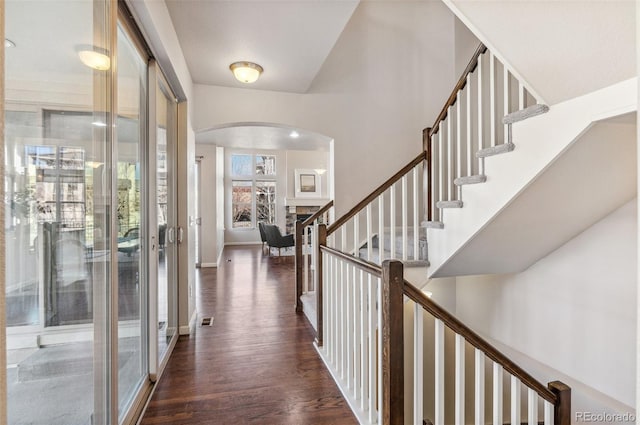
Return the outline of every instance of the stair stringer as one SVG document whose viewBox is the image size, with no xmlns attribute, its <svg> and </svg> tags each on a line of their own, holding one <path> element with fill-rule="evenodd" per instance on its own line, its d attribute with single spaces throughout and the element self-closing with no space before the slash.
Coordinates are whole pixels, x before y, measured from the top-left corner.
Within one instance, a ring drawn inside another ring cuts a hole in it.
<svg viewBox="0 0 640 425">
<path fill-rule="evenodd" d="M 501 273 L 521 271 L 510 269 L 508 263 L 496 270 L 459 271 L 445 268 L 448 262 L 456 255 L 520 194 L 540 176 L 596 122 L 637 110 L 637 79 L 633 78 L 574 99 L 554 105 L 548 113 L 516 124 L 513 128 L 513 139 L 516 146 L 515 151 L 484 159 L 487 182 L 480 185 L 464 186 L 462 193 L 465 208 L 445 210 L 443 219 L 445 229 L 427 229 L 427 234 L 430 266 L 428 270 L 428 277 L 445 277 L 463 274 Z"/>
</svg>

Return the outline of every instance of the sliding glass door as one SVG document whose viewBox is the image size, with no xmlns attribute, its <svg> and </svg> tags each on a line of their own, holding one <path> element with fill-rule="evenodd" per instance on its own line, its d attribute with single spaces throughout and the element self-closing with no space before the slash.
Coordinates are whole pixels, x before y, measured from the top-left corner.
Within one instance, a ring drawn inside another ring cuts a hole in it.
<svg viewBox="0 0 640 425">
<path fill-rule="evenodd" d="M 151 356 L 152 374 L 160 370 L 178 336 L 177 297 L 177 279 L 178 241 L 182 236 L 177 226 L 176 164 L 177 144 L 177 101 L 170 88 L 156 64 L 151 63 L 150 83 L 155 89 L 151 99 L 155 107 L 155 123 L 152 127 L 151 147 L 150 154 L 155 168 L 154 177 L 155 191 L 149 192 L 153 195 L 150 203 L 153 207 L 151 229 L 157 243 L 157 249 L 151 252 L 150 265 L 155 276 L 154 281 L 158 284 L 154 287 L 151 302 L 155 303 L 150 330 L 152 339 L 157 341 Z"/>
<path fill-rule="evenodd" d="M 8 424 L 101 425 L 130 422 L 177 340 L 177 244 L 181 234 L 177 230 L 176 190 L 177 102 L 121 2 L 106 0 L 52 2 L 48 0 L 6 0 L 5 5 L 6 50 L 5 55 L 5 128 L 4 151 L 6 305 Z"/>
<path fill-rule="evenodd" d="M 147 216 L 148 204 L 144 196 L 147 192 L 147 169 L 144 156 L 148 146 L 148 73 L 147 64 L 149 60 L 125 21 L 119 21 L 117 36 L 118 87 L 117 104 L 118 111 L 117 124 L 117 156 L 116 174 L 117 230 L 118 246 L 117 250 L 118 310 L 118 403 L 119 417 L 123 417 L 148 379 L 148 290 L 146 246 L 143 242 L 147 239 Z"/>
<path fill-rule="evenodd" d="M 5 137 L 4 141 L 5 241 L 6 286 L 8 423 L 63 425 L 109 423 L 111 414 L 107 403 L 115 362 L 109 353 L 113 346 L 113 328 L 110 323 L 113 308 L 115 249 L 112 214 L 116 209 L 112 201 L 113 130 L 114 122 L 109 95 L 112 85 L 112 71 L 109 54 L 113 49 L 113 2 L 103 1 L 60 2 L 7 0 L 4 4 L 6 41 L 4 79 L 5 85 Z"/>
</svg>

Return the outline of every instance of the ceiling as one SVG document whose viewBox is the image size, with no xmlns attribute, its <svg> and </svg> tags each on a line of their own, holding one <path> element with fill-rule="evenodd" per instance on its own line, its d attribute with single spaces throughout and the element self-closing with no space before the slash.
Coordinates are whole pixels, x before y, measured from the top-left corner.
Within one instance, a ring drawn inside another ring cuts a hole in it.
<svg viewBox="0 0 640 425">
<path fill-rule="evenodd" d="M 635 2 L 628 0 L 610 0 L 604 1 L 582 0 L 513 1 L 509 0 L 481 1 L 467 0 L 445 0 L 446 4 L 470 27 L 478 38 L 490 47 L 494 47 L 550 105 L 579 96 L 636 76 L 636 60 Z"/>
<path fill-rule="evenodd" d="M 199 132 L 196 136 L 196 143 L 209 143 L 219 146 L 235 148 L 281 150 L 295 150 L 328 151 L 332 139 L 328 137 L 312 132 L 289 127 L 263 123 L 241 123 L 231 126 L 227 126 Z M 297 138 L 290 137 L 293 130 L 299 134 Z"/>
<path fill-rule="evenodd" d="M 201 0 L 197 1 L 165 0 L 194 83 L 247 88 L 247 85 L 236 81 L 229 69 L 230 64 L 237 61 L 250 61 L 260 64 L 264 69 L 263 76 L 249 88 L 300 93 L 306 93 L 358 4 L 359 0 L 343 0 L 331 1 L 309 0 L 278 1 L 266 0 L 231 1 Z"/>
</svg>

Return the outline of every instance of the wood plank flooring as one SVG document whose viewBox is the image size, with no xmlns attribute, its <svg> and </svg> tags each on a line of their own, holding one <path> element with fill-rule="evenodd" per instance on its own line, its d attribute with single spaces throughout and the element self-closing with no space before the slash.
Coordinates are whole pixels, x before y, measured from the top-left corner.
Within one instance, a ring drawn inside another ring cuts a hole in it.
<svg viewBox="0 0 640 425">
<path fill-rule="evenodd" d="M 223 256 L 224 264 L 218 269 L 210 268 L 197 270 L 197 300 L 198 318 L 214 316 L 213 326 L 199 327 L 194 335 L 179 340 L 142 420 L 143 425 L 160 424 L 358 424 L 355 418 L 313 347 L 313 329 L 304 317 L 294 312 L 294 257 L 269 257 L 261 253 L 261 247 L 226 247 Z"/>
</svg>

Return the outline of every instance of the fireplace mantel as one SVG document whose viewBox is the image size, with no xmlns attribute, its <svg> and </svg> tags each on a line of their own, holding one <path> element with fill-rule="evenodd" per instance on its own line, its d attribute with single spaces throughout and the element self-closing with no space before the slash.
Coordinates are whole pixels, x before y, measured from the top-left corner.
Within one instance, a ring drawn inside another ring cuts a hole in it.
<svg viewBox="0 0 640 425">
<path fill-rule="evenodd" d="M 331 200 L 324 198 L 285 198 L 285 206 L 289 207 L 292 206 L 294 207 L 299 206 L 316 206 L 321 207 L 327 204 Z"/>
</svg>

